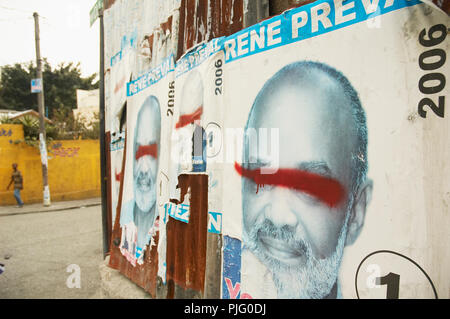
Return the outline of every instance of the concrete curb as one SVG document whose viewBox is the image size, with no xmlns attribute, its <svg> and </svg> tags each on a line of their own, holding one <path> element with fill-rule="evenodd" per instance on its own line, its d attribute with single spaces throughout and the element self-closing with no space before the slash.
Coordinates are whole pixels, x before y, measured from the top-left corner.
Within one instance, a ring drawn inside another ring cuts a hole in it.
<svg viewBox="0 0 450 319">
<path fill-rule="evenodd" d="M 41 213 L 55 212 L 74 209 L 85 207 L 97 206 L 101 205 L 101 201 L 99 198 L 75 201 L 55 202 L 52 206 L 46 207 L 41 204 L 35 204 L 27 205 L 22 208 L 16 208 L 12 206 L 6 206 L 0 207 L 0 217 L 7 216 L 22 215 L 26 214 Z"/>
<path fill-rule="evenodd" d="M 80 208 L 85 207 L 98 206 L 102 204 L 100 203 L 96 204 L 89 204 L 85 205 L 68 207 L 45 210 L 35 211 L 18 212 L 8 213 L 4 213 L 0 214 L 0 217 L 5 216 L 22 215 L 26 214 L 43 213 L 54 212 L 68 210 Z"/>
<path fill-rule="evenodd" d="M 150 295 L 145 290 L 138 286 L 122 274 L 117 270 L 113 269 L 108 266 L 110 257 L 108 255 L 103 262 L 99 265 L 99 269 L 101 280 L 101 286 L 100 291 L 91 299 L 152 299 Z"/>
</svg>

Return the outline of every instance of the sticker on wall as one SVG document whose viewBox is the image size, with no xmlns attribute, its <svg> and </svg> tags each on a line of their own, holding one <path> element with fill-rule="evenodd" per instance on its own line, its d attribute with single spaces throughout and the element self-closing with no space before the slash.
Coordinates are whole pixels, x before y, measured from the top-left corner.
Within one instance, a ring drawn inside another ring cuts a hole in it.
<svg viewBox="0 0 450 319">
<path fill-rule="evenodd" d="M 239 299 L 240 295 L 241 279 L 240 272 L 241 274 L 241 248 L 242 242 L 238 239 L 227 236 L 224 236 L 223 247 L 223 271 L 222 294 L 222 299 Z"/>
<path fill-rule="evenodd" d="M 177 220 L 181 221 L 185 223 L 189 223 L 190 209 L 189 204 L 182 203 L 178 204 L 173 203 L 169 202 L 164 205 L 165 212 L 165 216 L 169 216 Z"/>
<path fill-rule="evenodd" d="M 208 232 L 219 234 L 222 232 L 222 213 L 216 212 L 208 212 L 209 217 L 208 222 Z"/>
</svg>

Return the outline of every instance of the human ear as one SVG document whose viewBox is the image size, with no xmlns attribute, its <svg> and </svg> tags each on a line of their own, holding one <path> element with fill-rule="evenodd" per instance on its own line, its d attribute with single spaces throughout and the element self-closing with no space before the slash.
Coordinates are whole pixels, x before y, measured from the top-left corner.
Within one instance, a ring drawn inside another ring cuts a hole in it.
<svg viewBox="0 0 450 319">
<path fill-rule="evenodd" d="M 367 207 L 370 202 L 372 195 L 373 183 L 371 179 L 367 179 L 358 189 L 351 209 L 347 235 L 345 244 L 346 246 L 351 245 L 355 242 L 359 235 L 361 231 L 364 224 L 365 216 Z"/>
</svg>

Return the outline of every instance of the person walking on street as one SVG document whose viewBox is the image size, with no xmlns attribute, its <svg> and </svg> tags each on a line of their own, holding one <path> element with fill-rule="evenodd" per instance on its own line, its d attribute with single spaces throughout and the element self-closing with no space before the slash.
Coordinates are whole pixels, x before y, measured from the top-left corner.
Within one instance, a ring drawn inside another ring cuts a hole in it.
<svg viewBox="0 0 450 319">
<path fill-rule="evenodd" d="M 14 197 L 15 197 L 18 204 L 17 208 L 18 207 L 22 208 L 24 204 L 21 198 L 20 193 L 20 192 L 23 188 L 23 178 L 21 173 L 17 168 L 17 163 L 13 163 L 12 165 L 13 171 L 11 178 L 11 180 L 7 187 L 8 191 L 10 187 L 13 182 L 14 182 Z"/>
</svg>

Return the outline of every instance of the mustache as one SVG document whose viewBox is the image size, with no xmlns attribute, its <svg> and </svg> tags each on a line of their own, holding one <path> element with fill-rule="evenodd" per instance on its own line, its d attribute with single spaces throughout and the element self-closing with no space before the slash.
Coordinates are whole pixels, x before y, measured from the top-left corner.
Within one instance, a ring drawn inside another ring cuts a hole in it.
<svg viewBox="0 0 450 319">
<path fill-rule="evenodd" d="M 141 174 L 151 174 L 153 173 L 152 164 L 155 160 L 150 157 L 142 157 L 134 161 L 134 162 L 133 168 L 134 176 L 137 176 Z"/>
<path fill-rule="evenodd" d="M 147 187 L 152 187 L 156 180 L 152 171 L 150 168 L 144 169 L 142 167 L 142 161 L 140 164 L 138 161 L 138 164 L 135 169 L 134 174 L 134 179 L 137 184 L 137 185 L 141 185 Z"/>
<path fill-rule="evenodd" d="M 135 174 L 135 179 L 138 184 L 141 185 L 151 186 L 153 183 L 154 182 L 150 172 L 139 172 L 136 176 Z"/>
<path fill-rule="evenodd" d="M 261 245 L 261 237 L 282 241 L 293 250 L 297 251 L 299 255 L 306 255 L 308 258 L 311 254 L 311 249 L 308 243 L 303 238 L 298 236 L 295 231 L 294 227 L 286 225 L 279 227 L 275 226 L 272 221 L 266 219 L 258 224 L 254 226 L 249 237 L 249 238 L 253 245 Z"/>
</svg>

